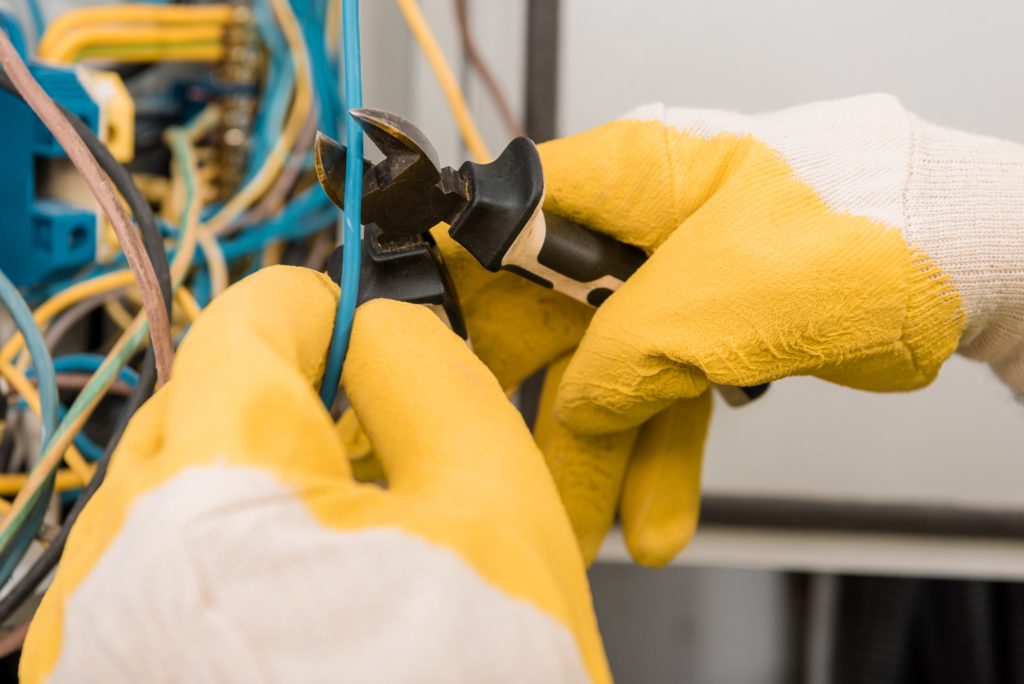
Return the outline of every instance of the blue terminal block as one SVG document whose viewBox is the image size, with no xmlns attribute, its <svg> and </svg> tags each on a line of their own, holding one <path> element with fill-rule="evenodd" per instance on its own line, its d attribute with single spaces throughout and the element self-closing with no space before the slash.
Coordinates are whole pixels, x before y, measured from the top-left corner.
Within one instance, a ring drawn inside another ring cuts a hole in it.
<svg viewBox="0 0 1024 684">
<path fill-rule="evenodd" d="M 60 274 L 68 274 L 94 260 L 96 251 L 97 217 L 94 210 L 75 206 L 65 201 L 40 197 L 38 193 L 38 175 L 48 161 L 66 158 L 64 151 L 27 105 L 8 93 L 0 91 L 0 148 L 3 158 L 0 168 L 0 205 L 3 215 L 0 225 L 0 267 L 18 287 L 32 287 Z M 100 111 L 72 69 L 55 67 L 29 62 L 32 73 L 54 100 L 85 120 L 94 131 L 98 130 Z M 23 51 L 24 41 L 16 21 L 9 14 L 0 14 L 0 22 L 18 48 Z"/>
</svg>

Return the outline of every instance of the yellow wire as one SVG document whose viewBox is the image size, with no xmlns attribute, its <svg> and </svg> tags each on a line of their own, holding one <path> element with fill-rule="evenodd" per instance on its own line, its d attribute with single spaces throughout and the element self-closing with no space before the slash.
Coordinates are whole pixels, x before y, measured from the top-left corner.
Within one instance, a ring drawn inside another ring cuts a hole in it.
<svg viewBox="0 0 1024 684">
<path fill-rule="evenodd" d="M 182 285 L 175 294 L 175 301 L 185 316 L 189 323 L 194 323 L 200 314 L 201 309 L 189 290 Z"/>
<path fill-rule="evenodd" d="M 50 44 L 45 52 L 40 49 L 39 57 L 46 61 L 61 63 L 70 63 L 77 54 L 93 46 L 102 46 L 159 48 L 179 43 L 215 43 L 223 40 L 224 28 L 218 25 L 187 27 L 160 27 L 88 26 L 73 31 L 62 41 Z"/>
<path fill-rule="evenodd" d="M 283 168 L 290 155 L 301 132 L 313 103 L 308 54 L 299 24 L 287 0 L 271 0 L 272 7 L 289 46 L 296 74 L 296 86 L 293 104 L 282 131 L 264 164 L 252 179 L 241 189 L 206 223 L 205 227 L 216 235 L 228 229 L 237 218 L 268 190 Z"/>
<path fill-rule="evenodd" d="M 153 6 L 133 4 L 119 5 L 83 8 L 64 12 L 50 23 L 40 42 L 39 49 L 40 54 L 51 52 L 53 44 L 63 39 L 66 32 L 97 24 L 153 23 L 166 24 L 209 24 L 227 24 L 234 18 L 234 8 L 226 4 L 189 6 Z"/>
<path fill-rule="evenodd" d="M 37 324 L 43 330 L 53 318 L 68 308 L 81 301 L 92 296 L 131 286 L 135 282 L 129 270 L 122 270 L 80 282 L 56 294 L 37 308 L 32 314 Z M 0 360 L 10 362 L 23 348 L 24 340 L 20 333 L 15 333 L 0 349 Z"/>
<path fill-rule="evenodd" d="M 471 154 L 477 162 L 489 162 L 492 157 L 473 119 L 463 93 L 416 0 L 396 0 L 410 30 L 420 47 L 441 87 L 464 142 Z"/>
<path fill-rule="evenodd" d="M 284 255 L 284 242 L 276 241 L 266 245 L 263 252 L 263 263 L 267 265 L 273 265 L 281 263 L 281 261 Z"/>
<path fill-rule="evenodd" d="M 329 0 L 325 19 L 326 41 L 326 46 L 328 54 L 334 58 L 338 55 L 340 35 L 341 31 L 341 0 Z"/>
<path fill-rule="evenodd" d="M 134 315 L 130 313 L 120 300 L 112 298 L 104 302 L 104 311 L 113 322 L 122 330 L 126 329 L 131 323 Z"/>
<path fill-rule="evenodd" d="M 74 56 L 70 63 L 74 63 L 90 60 L 108 60 L 126 63 L 141 63 L 167 61 L 182 62 L 219 62 L 223 60 L 225 52 L 222 43 L 211 43 L 206 46 L 201 45 L 176 47 L 170 46 L 148 48 L 142 47 L 135 49 L 125 50 L 110 46 L 98 46 L 81 51 Z"/>
<path fill-rule="evenodd" d="M 40 399 L 36 387 L 19 371 L 6 361 L 0 361 L 0 373 L 22 397 L 31 410 L 37 417 L 41 415 L 40 408 Z M 88 463 L 76 448 L 72 445 L 67 452 L 65 460 L 81 482 L 87 482 L 91 477 L 95 467 Z"/>
<path fill-rule="evenodd" d="M 28 475 L 19 473 L 5 473 L 0 475 L 0 496 L 16 495 L 28 480 Z M 82 488 L 84 484 L 78 475 L 68 469 L 59 469 L 56 474 L 55 487 L 57 491 L 67 491 Z M 0 498 L 0 513 L 6 513 L 5 506 L 9 509 L 11 503 Z"/>
</svg>

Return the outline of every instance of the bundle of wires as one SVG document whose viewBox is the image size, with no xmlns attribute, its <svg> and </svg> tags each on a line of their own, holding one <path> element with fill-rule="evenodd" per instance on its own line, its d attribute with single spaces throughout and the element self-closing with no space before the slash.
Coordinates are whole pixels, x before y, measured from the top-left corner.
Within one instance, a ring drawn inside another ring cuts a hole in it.
<svg viewBox="0 0 1024 684">
<path fill-rule="evenodd" d="M 321 384 L 321 398 L 328 409 L 332 407 L 336 398 L 344 359 L 354 318 L 359 284 L 362 233 L 360 220 L 363 177 L 363 133 L 357 121 L 349 114 L 346 123 L 347 150 L 344 201 L 345 211 L 343 245 L 345 245 L 341 275 L 339 304 L 329 349 L 324 377 Z M 359 35 L 358 0 L 343 0 L 343 43 L 346 93 L 349 107 L 355 109 L 362 107 L 361 74 Z"/>
<path fill-rule="evenodd" d="M 65 63 L 88 59 L 115 59 L 119 61 L 220 61 L 224 55 L 224 28 L 233 19 L 233 9 L 229 4 L 188 6 L 160 5 L 121 5 L 85 8 L 64 13 L 53 21 L 43 35 L 38 48 L 38 58 L 50 62 Z"/>
<path fill-rule="evenodd" d="M 59 559 L 72 524 L 102 481 L 126 423 L 159 383 L 169 378 L 173 336 L 180 339 L 202 308 L 232 281 L 279 260 L 322 268 L 336 241 L 340 212 L 314 182 L 311 150 L 316 129 L 336 137 L 343 124 L 348 150 L 343 231 L 344 255 L 339 304 L 320 395 L 328 408 L 334 404 L 357 299 L 361 252 L 362 130 L 347 112 L 339 84 L 343 70 L 347 107 L 362 106 L 358 0 L 252 0 L 249 13 L 266 55 L 248 159 L 239 189 L 218 204 L 206 181 L 217 174 L 214 146 L 220 110 L 215 102 L 197 102 L 174 124 L 161 130 L 172 163 L 166 177 L 146 176 L 147 198 L 85 122 L 41 97 L 16 51 L 0 35 L 0 87 L 29 103 L 44 119 L 93 186 L 124 250 L 112 259 L 31 289 L 29 300 L 39 301 L 33 312 L 19 292 L 0 273 L 0 300 L 16 323 L 17 331 L 0 346 L 0 375 L 19 400 L 0 405 L 0 484 L 0 496 L 16 494 L 15 500 L 0 499 L 0 625 L 27 618 L 24 606 L 39 594 Z M 168 59 L 197 63 L 197 78 L 209 71 L 200 64 L 223 59 L 223 33 L 241 17 L 233 4 L 153 5 L 136 4 L 86 8 L 54 18 L 40 42 L 40 56 L 61 64 L 101 57 L 115 65 Z M 436 74 L 469 149 L 479 161 L 490 158 L 458 84 L 414 0 L 396 0 Z M 39 417 L 43 438 L 29 465 L 18 462 L 26 450 L 21 434 L 30 412 Z M 70 342 L 74 332 L 109 329 L 121 329 L 113 343 L 95 338 L 83 345 Z M 112 427 L 90 419 L 101 403 L 118 411 Z M 42 550 L 32 562 L 23 559 L 36 539 L 44 541 Z M 65 511 L 59 527 L 43 522 Z M 127 205 L 128 213 L 110 188 L 111 183 Z M 73 353 L 52 352 L 71 344 Z M 61 405 L 62 392 L 71 402 Z"/>
</svg>

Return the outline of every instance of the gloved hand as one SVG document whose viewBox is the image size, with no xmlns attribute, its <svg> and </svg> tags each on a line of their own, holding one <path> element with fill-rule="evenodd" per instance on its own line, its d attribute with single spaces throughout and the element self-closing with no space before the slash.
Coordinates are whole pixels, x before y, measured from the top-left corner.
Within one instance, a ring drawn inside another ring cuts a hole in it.
<svg viewBox="0 0 1024 684">
<path fill-rule="evenodd" d="M 586 308 L 506 274 L 488 275 L 449 241 L 441 240 L 463 301 L 474 349 L 508 388 L 551 362 L 536 431 L 588 560 L 593 558 L 618 506 L 626 543 L 637 562 L 654 566 L 669 561 L 692 535 L 697 520 L 701 457 L 710 411 L 707 384 L 752 385 L 793 375 L 812 375 L 851 387 L 881 391 L 911 390 L 928 384 L 954 349 L 992 364 L 1000 376 L 1019 392 L 1024 384 L 1024 147 L 931 126 L 910 114 L 891 96 L 874 95 L 752 116 L 723 112 L 645 107 L 618 121 L 541 146 L 546 180 L 546 208 L 645 249 L 653 256 L 596 314 L 589 326 Z"/>
<path fill-rule="evenodd" d="M 134 417 L 110 467 L 109 475 L 74 527 L 61 564 L 28 634 L 22 664 L 23 681 L 243 681 L 247 682 L 376 681 L 609 681 L 583 568 L 558 496 L 527 429 L 492 377 L 462 342 L 422 307 L 377 300 L 359 307 L 344 372 L 344 386 L 389 478 L 390 489 L 354 483 L 334 425 L 316 396 L 337 301 L 337 288 L 324 276 L 301 268 L 273 267 L 244 280 L 216 300 L 196 323 L 177 355 L 173 380 Z"/>
</svg>

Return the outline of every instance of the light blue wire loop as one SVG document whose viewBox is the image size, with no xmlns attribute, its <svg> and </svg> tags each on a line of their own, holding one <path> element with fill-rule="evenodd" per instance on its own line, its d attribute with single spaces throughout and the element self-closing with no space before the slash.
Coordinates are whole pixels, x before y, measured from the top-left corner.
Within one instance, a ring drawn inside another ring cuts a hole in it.
<svg viewBox="0 0 1024 684">
<path fill-rule="evenodd" d="M 359 123 L 348 113 L 345 122 L 347 148 L 344 207 L 343 257 L 338 308 L 324 375 L 319 394 L 329 410 L 336 399 L 343 364 L 349 341 L 358 295 L 361 254 L 361 212 L 363 149 L 363 133 Z M 361 108 L 362 104 L 358 0 L 343 0 L 343 46 L 345 74 L 345 90 L 348 106 L 353 109 Z"/>
<path fill-rule="evenodd" d="M 27 304 L 19 291 L 4 273 L 0 270 L 0 300 L 7 309 L 23 337 L 36 375 L 40 400 L 42 433 L 41 446 L 43 453 L 57 430 L 60 412 L 57 389 L 55 368 L 41 332 L 37 325 Z M 26 522 L 15 534 L 8 549 L 0 557 L 0 584 L 6 582 L 30 545 L 42 523 L 46 508 L 53 491 L 54 479 L 52 474 L 45 482 L 31 508 Z"/>
</svg>

